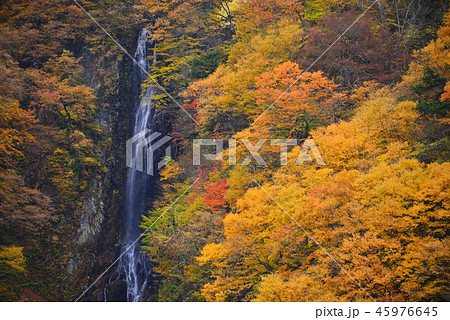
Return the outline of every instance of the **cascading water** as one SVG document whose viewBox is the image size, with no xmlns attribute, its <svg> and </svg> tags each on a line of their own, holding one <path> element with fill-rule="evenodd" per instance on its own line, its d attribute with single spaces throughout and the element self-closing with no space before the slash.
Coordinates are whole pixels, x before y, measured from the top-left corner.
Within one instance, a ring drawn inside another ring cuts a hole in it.
<svg viewBox="0 0 450 320">
<path fill-rule="evenodd" d="M 132 248 L 128 249 L 139 236 L 140 232 L 139 225 L 142 215 L 145 211 L 145 201 L 149 185 L 149 176 L 144 172 L 137 171 L 134 166 L 128 170 L 125 204 L 124 235 L 124 244 L 122 248 L 122 252 L 129 249 L 122 257 L 119 263 L 118 270 L 119 274 L 124 277 L 127 288 L 127 301 L 138 302 L 146 290 L 149 274 L 151 269 L 148 261 L 144 255 L 140 252 L 140 244 L 138 241 Z M 152 108 L 152 100 L 151 98 L 154 93 L 154 87 L 148 87 L 141 90 L 140 99 L 137 100 L 133 114 L 133 136 L 145 129 L 154 129 L 154 112 Z M 140 31 L 137 45 L 137 49 L 134 57 L 138 65 L 134 64 L 134 70 L 136 86 L 140 87 L 147 77 L 147 71 L 149 67 L 149 62 L 147 58 L 147 38 L 148 32 L 145 28 Z M 136 163 L 135 154 L 133 154 L 133 163 Z M 156 63 L 156 53 L 152 62 Z"/>
</svg>

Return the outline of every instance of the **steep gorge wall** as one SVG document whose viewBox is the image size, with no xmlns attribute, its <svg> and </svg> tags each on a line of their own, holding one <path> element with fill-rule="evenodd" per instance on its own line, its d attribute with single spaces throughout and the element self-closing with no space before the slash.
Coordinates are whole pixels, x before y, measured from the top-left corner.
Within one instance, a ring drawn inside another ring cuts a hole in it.
<svg viewBox="0 0 450 320">
<path fill-rule="evenodd" d="M 63 235 L 59 240 L 66 244 L 58 250 L 47 250 L 45 259 L 51 259 L 47 256 L 55 253 L 55 266 L 50 267 L 54 272 L 50 290 L 44 290 L 43 299 L 69 301 L 74 300 L 104 272 L 119 255 L 126 176 L 125 155 L 125 142 L 128 136 L 130 119 L 129 118 L 135 98 L 131 82 L 132 68 L 132 61 L 122 56 L 118 56 L 102 64 L 98 61 L 103 61 L 100 56 L 91 54 L 86 48 L 82 48 L 82 64 L 85 70 L 84 75 L 86 83 L 94 90 L 98 100 L 96 105 L 101 106 L 96 120 L 108 136 L 108 145 L 102 152 L 102 161 L 107 170 L 101 178 L 91 180 L 79 207 L 63 221 L 59 225 L 59 229 L 64 230 Z M 91 301 L 104 301 L 103 287 L 107 285 L 115 270 L 113 266 L 80 300 Z M 113 90 L 115 94 L 104 94 L 106 84 L 98 74 L 97 69 L 107 70 L 108 74 L 116 79 Z M 137 32 L 132 33 L 137 36 Z"/>
<path fill-rule="evenodd" d="M 134 97 L 131 80 L 132 70 L 132 62 L 125 58 L 119 62 L 105 67 L 114 68 L 113 72 L 117 74 L 118 86 L 116 93 L 108 108 L 100 111 L 98 120 L 100 124 L 108 128 L 110 142 L 108 150 L 104 150 L 104 157 L 108 170 L 101 181 L 93 181 L 91 187 L 92 195 L 83 202 L 80 214 L 79 227 L 77 231 L 78 238 L 74 239 L 76 256 L 80 257 L 81 262 L 85 268 L 85 272 L 79 280 L 85 280 L 83 288 L 89 285 L 102 273 L 106 270 L 119 254 L 119 247 L 121 236 L 121 229 L 126 176 L 125 155 L 125 142 L 128 136 L 129 126 Z M 115 269 L 113 267 L 86 295 L 84 299 L 88 300 L 101 301 L 105 298 L 102 287 L 106 285 Z M 95 59 L 85 59 L 88 63 L 85 67 L 91 87 L 103 86 L 95 78 L 95 68 L 104 67 L 95 64 Z"/>
</svg>

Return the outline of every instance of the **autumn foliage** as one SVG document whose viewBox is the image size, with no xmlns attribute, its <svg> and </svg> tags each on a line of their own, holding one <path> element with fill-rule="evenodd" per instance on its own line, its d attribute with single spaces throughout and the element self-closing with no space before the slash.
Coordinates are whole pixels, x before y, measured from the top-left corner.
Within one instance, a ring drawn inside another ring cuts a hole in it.
<svg viewBox="0 0 450 320">
<path fill-rule="evenodd" d="M 209 173 L 177 208 L 177 224 L 163 225 L 145 239 L 149 254 L 164 280 L 154 300 L 201 301 L 372 301 L 442 301 L 448 299 L 448 236 L 449 200 L 448 103 L 448 15 L 438 33 L 438 38 L 429 42 L 426 29 L 432 21 L 407 20 L 399 1 L 396 21 L 395 10 L 386 3 L 363 17 L 309 70 L 310 65 L 362 12 L 349 1 L 305 1 L 302 6 L 292 1 L 247 2 L 230 8 L 236 18 L 236 40 L 228 52 L 228 60 L 220 63 L 211 74 L 191 82 L 182 95 L 191 111 L 197 115 L 200 123 L 196 130 L 197 136 L 231 137 L 236 139 L 313 138 L 327 165 L 319 166 L 312 162 L 299 166 L 294 164 L 300 150 L 299 146 L 289 148 L 287 165 L 280 167 L 278 154 L 268 147 L 261 148 L 267 158 L 268 166 L 229 166 L 226 162 L 204 167 Z M 170 244 L 174 258 L 162 258 L 164 251 L 156 246 Z M 422 41 L 429 43 L 412 55 Z M 422 34 L 422 38 L 412 34 L 412 28 Z M 189 236 L 190 241 L 176 239 L 181 236 Z M 184 269 L 177 263 L 183 255 Z M 238 153 L 247 152 L 238 146 Z"/>
<path fill-rule="evenodd" d="M 226 203 L 225 196 L 226 195 L 228 186 L 227 179 L 223 179 L 218 181 L 209 183 L 205 187 L 205 192 L 203 195 L 203 201 L 208 208 L 213 211 L 223 207 Z"/>
<path fill-rule="evenodd" d="M 81 4 L 131 53 L 138 33 L 145 26 L 149 31 L 149 59 L 157 58 L 148 71 L 180 104 L 176 103 L 150 79 L 143 85 L 156 87 L 153 99 L 160 128 L 173 132 L 173 158 L 156 174 L 147 212 L 142 219 L 142 250 L 153 265 L 147 300 L 158 301 L 386 301 L 445 301 L 449 299 L 450 128 L 450 17 L 448 1 L 380 1 L 364 14 L 368 1 L 334 0 L 187 0 L 85 1 Z M 121 232 L 125 169 L 124 148 L 132 105 L 131 72 L 134 63 L 73 2 L 65 0 L 8 0 L 0 3 L 0 214 L 0 300 L 73 300 L 101 267 L 117 260 L 116 246 L 109 246 Z M 249 151 L 238 144 L 238 165 L 229 166 L 227 158 L 193 167 L 189 152 L 192 140 L 210 138 L 239 139 L 296 139 L 300 145 L 288 147 L 286 166 L 279 163 L 279 146 L 264 145 L 267 166 L 241 164 Z M 304 139 L 313 139 L 325 162 L 325 166 L 309 160 L 300 166 L 295 164 Z M 100 243 L 79 237 L 89 210 L 101 216 Z M 103 299 L 103 286 L 112 276 L 97 283 L 88 299 Z"/>
</svg>

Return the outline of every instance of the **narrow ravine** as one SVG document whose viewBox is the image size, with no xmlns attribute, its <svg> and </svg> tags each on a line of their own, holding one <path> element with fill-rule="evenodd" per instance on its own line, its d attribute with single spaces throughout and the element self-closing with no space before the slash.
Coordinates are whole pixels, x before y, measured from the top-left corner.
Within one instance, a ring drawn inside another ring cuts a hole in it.
<svg viewBox="0 0 450 320">
<path fill-rule="evenodd" d="M 152 61 L 148 61 L 148 52 L 147 41 L 148 31 L 145 27 L 139 34 L 136 52 L 134 56 L 138 64 L 133 67 L 135 83 L 138 88 L 137 92 L 140 92 L 132 115 L 132 136 L 133 136 L 146 129 L 154 130 L 154 112 L 152 108 L 152 96 L 155 90 L 151 87 L 139 89 L 148 76 L 144 70 L 148 70 L 150 63 L 155 63 L 156 57 Z M 122 247 L 122 252 L 128 249 L 139 236 L 140 232 L 139 225 L 141 221 L 141 217 L 145 210 L 145 203 L 146 199 L 149 195 L 149 187 L 150 177 L 147 173 L 138 171 L 134 165 L 128 172 L 126 188 L 125 209 L 124 225 L 123 227 L 124 243 Z M 134 302 L 140 301 L 146 289 L 151 268 L 147 259 L 140 250 L 140 241 L 132 246 L 121 259 L 118 266 L 118 273 L 123 276 L 126 283 L 127 297 L 127 301 Z M 136 164 L 136 153 L 133 153 L 133 164 Z M 147 159 L 143 159 L 145 164 Z"/>
</svg>

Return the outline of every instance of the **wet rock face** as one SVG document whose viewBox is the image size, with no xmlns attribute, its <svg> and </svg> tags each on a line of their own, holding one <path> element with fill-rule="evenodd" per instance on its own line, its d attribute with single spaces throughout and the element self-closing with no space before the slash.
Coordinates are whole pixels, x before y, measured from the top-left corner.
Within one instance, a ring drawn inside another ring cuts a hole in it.
<svg viewBox="0 0 450 320">
<path fill-rule="evenodd" d="M 88 84 L 94 89 L 99 100 L 98 105 L 102 105 L 104 100 L 110 106 L 100 109 L 97 116 L 97 121 L 110 142 L 102 152 L 103 163 L 106 168 L 105 173 L 90 182 L 86 192 L 87 196 L 80 200 L 80 207 L 73 213 L 68 213 L 67 218 L 62 224 L 68 225 L 68 232 L 65 236 L 67 240 L 67 247 L 63 248 L 61 254 L 65 257 L 63 267 L 58 285 L 59 289 L 51 299 L 70 301 L 75 299 L 101 274 L 110 266 L 119 255 L 123 206 L 123 196 L 125 188 L 126 175 L 125 156 L 125 143 L 129 128 L 129 117 L 133 96 L 130 79 L 132 67 L 129 61 L 125 59 L 120 63 L 111 63 L 107 65 L 98 65 L 98 57 L 92 55 L 86 51 L 83 55 L 84 76 Z M 123 301 L 121 294 L 124 286 L 119 282 L 111 286 L 114 279 L 114 267 L 110 272 L 100 279 L 85 295 L 81 301 L 104 301 L 104 286 L 111 287 L 110 297 L 117 296 L 116 301 Z M 120 80 L 115 91 L 115 95 L 106 97 L 96 90 L 105 85 L 94 71 L 99 68 L 109 68 L 108 72 L 115 75 Z"/>
<path fill-rule="evenodd" d="M 102 194 L 102 184 L 97 182 L 96 181 L 93 191 L 94 191 L 90 197 L 83 201 L 81 218 L 80 219 L 80 227 L 78 230 L 79 234 L 78 241 L 77 239 L 78 244 L 82 244 L 88 241 L 94 241 L 96 236 L 100 233 L 103 221 L 105 217 L 104 214 L 104 203 L 101 198 Z"/>
<path fill-rule="evenodd" d="M 70 275 L 76 272 L 79 268 L 81 266 L 89 260 L 83 255 L 83 251 L 93 251 L 95 252 L 93 243 L 101 240 L 102 224 L 105 219 L 105 205 L 102 198 L 103 196 L 103 184 L 97 181 L 96 180 L 93 184 L 91 195 L 83 201 L 82 207 L 78 210 L 79 222 L 79 227 L 77 231 L 76 242 L 75 240 L 76 246 L 73 247 L 72 255 L 68 260 L 66 268 L 66 272 Z M 88 246 L 89 250 L 83 250 L 82 246 Z"/>
<path fill-rule="evenodd" d="M 67 282 L 63 285 L 68 287 L 70 291 L 66 296 L 70 296 L 70 300 L 80 294 L 120 256 L 123 235 L 125 192 L 127 177 L 125 143 L 130 134 L 132 122 L 133 106 L 138 95 L 133 77 L 133 65 L 130 59 L 120 59 L 107 65 L 98 65 L 99 58 L 86 51 L 83 55 L 84 76 L 89 86 L 95 90 L 100 105 L 104 102 L 108 103 L 108 108 L 100 108 L 97 117 L 97 121 L 103 129 L 103 134 L 107 134 L 110 140 L 102 155 L 107 172 L 96 180 L 91 182 L 87 192 L 89 197 L 80 200 L 81 204 L 70 222 L 73 226 L 70 243 L 65 262 L 65 272 L 67 276 Z M 117 275 L 114 265 L 83 297 L 82 301 L 104 301 L 106 296 L 107 301 L 126 301 L 126 282 Z M 98 88 L 106 87 L 95 70 L 107 70 L 109 74 L 114 74 L 113 78 L 117 80 L 114 96 L 103 97 Z M 170 131 L 168 124 L 172 118 L 168 114 L 157 109 L 154 117 L 155 125 L 163 135 Z M 133 46 L 140 30 L 136 30 L 136 35 L 129 37 L 130 44 L 126 46 L 130 52 L 134 52 Z"/>
</svg>

